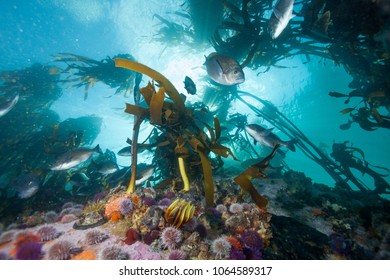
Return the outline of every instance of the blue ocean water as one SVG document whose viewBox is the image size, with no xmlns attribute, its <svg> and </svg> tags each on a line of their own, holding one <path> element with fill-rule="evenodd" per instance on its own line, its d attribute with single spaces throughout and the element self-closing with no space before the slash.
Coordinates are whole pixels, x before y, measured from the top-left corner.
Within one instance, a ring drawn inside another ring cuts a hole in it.
<svg viewBox="0 0 390 280">
<path fill-rule="evenodd" d="M 0 71 L 8 71 L 31 67 L 36 64 L 65 66 L 55 61 L 55 56 L 63 52 L 100 60 L 120 54 L 131 54 L 136 60 L 164 74 L 181 93 L 186 93 L 183 83 L 185 76 L 190 76 L 197 86 L 198 93 L 194 95 L 187 95 L 187 104 L 204 101 L 204 92 L 210 83 L 204 64 L 206 56 L 215 50 L 211 44 L 189 45 L 179 41 L 173 42 L 159 40 L 159 31 L 162 25 L 156 14 L 176 23 L 186 22 L 186 18 L 173 14 L 182 10 L 184 1 L 130 0 L 113 0 L 109 1 L 89 0 L 82 1 L 72 0 L 38 0 L 34 1 L 10 0 L 0 2 Z M 390 169 L 390 130 L 382 128 L 371 131 L 364 130 L 355 123 L 347 130 L 340 129 L 340 125 L 347 123 L 349 117 L 340 113 L 343 109 L 357 105 L 360 100 L 352 98 L 349 105 L 344 104 L 345 99 L 330 97 L 329 92 L 349 93 L 351 90 L 348 86 L 353 79 L 342 65 L 331 59 L 326 59 L 314 56 L 296 55 L 280 60 L 269 69 L 265 67 L 256 70 L 244 68 L 246 81 L 237 86 L 238 90 L 250 93 L 272 103 L 283 114 L 315 145 L 329 155 L 332 151 L 332 144 L 348 141 L 355 147 L 364 152 L 364 160 L 374 166 Z M 126 145 L 126 139 L 132 137 L 133 117 L 124 113 L 125 103 L 134 103 L 132 96 L 116 95 L 114 89 L 103 83 L 99 82 L 88 89 L 88 98 L 84 99 L 84 87 L 67 88 L 67 84 L 61 84 L 63 94 L 49 107 L 59 115 L 59 121 L 92 115 L 102 118 L 101 132 L 88 146 L 95 147 L 98 143 L 103 152 L 107 149 L 116 153 Z M 334 187 L 335 181 L 322 167 L 297 148 L 296 152 L 288 151 L 283 160 L 290 169 L 302 172 L 314 182 Z M 231 115 L 237 113 L 248 116 L 248 123 L 262 123 L 262 118 L 238 100 L 231 101 L 227 110 Z M 372 177 L 354 169 L 353 174 L 370 188 L 374 189 Z M 144 141 L 153 128 L 148 122 L 144 122 L 141 127 L 139 139 Z M 215 100 L 208 104 L 210 111 L 217 109 L 225 97 L 219 95 Z M 139 156 L 139 162 L 152 163 L 153 153 L 146 152 Z M 116 156 L 119 167 L 129 166 L 132 158 Z M 233 167 L 240 171 L 240 163 L 230 159 L 224 159 L 225 167 Z M 239 159 L 248 159 L 247 152 L 235 151 L 235 156 Z M 247 101 L 257 108 L 262 109 L 261 103 L 248 98 Z M 277 129 L 273 130 L 281 139 L 289 140 L 287 136 Z M 144 75 L 140 86 L 145 86 L 151 79 Z M 5 191 L 11 178 L 2 182 L 1 188 Z M 1 143 L 12 143 L 12 139 L 1 139 Z M 261 151 L 260 145 L 255 145 L 256 150 Z M 224 126 L 224 119 L 220 119 L 221 125 Z M 383 179 L 390 183 L 388 176 Z M 384 169 L 375 169 L 382 173 Z M 260 154 L 265 156 L 266 152 Z"/>
</svg>

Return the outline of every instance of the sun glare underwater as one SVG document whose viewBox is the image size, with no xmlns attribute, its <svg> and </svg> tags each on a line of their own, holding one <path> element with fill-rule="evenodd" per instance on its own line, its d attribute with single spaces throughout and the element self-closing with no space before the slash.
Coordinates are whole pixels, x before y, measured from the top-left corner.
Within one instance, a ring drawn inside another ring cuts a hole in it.
<svg viewBox="0 0 390 280">
<path fill-rule="evenodd" d="M 70 259 L 155 260 L 166 259 L 175 260 L 328 259 L 390 259 L 390 179 L 390 0 L 169 0 L 165 1 L 117 0 L 39 0 L 33 1 L 0 1 L 0 140 L 0 260 L 66 260 Z"/>
</svg>

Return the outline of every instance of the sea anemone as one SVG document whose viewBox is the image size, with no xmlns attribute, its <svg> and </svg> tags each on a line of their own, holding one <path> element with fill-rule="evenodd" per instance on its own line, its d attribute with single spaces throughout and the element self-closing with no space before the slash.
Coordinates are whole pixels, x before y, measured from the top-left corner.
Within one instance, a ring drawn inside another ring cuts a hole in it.
<svg viewBox="0 0 390 280">
<path fill-rule="evenodd" d="M 216 256 L 217 257 L 222 257 L 224 258 L 229 256 L 230 254 L 231 245 L 230 244 L 224 237 L 220 237 L 220 238 L 214 240 L 211 245 L 211 250 Z"/>
<path fill-rule="evenodd" d="M 136 229 L 132 228 L 130 228 L 126 233 L 126 239 L 122 241 L 128 245 L 132 245 L 133 244 L 137 241 L 138 241 L 140 237 L 138 231 Z"/>
<path fill-rule="evenodd" d="M 102 250 L 99 255 L 99 258 L 102 260 L 125 260 L 129 259 L 129 258 L 128 254 L 122 251 L 120 247 L 116 245 L 112 245 L 112 246 L 107 247 Z"/>
<path fill-rule="evenodd" d="M 18 247 L 16 253 L 16 259 L 19 260 L 38 260 L 42 258 L 42 243 L 32 242 L 28 242 Z"/>
<path fill-rule="evenodd" d="M 41 241 L 44 242 L 56 239 L 57 238 L 58 238 L 61 233 L 58 232 L 54 227 L 50 226 L 43 226 L 37 231 L 37 235 L 40 236 Z"/>
<path fill-rule="evenodd" d="M 186 253 L 181 250 L 173 250 L 171 251 L 170 251 L 167 257 L 168 260 L 186 260 Z"/>
<path fill-rule="evenodd" d="M 243 207 L 238 203 L 234 203 L 230 205 L 229 210 L 231 213 L 235 214 L 243 212 Z"/>
<path fill-rule="evenodd" d="M 163 245 L 168 248 L 172 249 L 176 247 L 182 240 L 183 236 L 181 231 L 174 227 L 167 227 L 162 231 L 160 239 Z"/>
<path fill-rule="evenodd" d="M 263 241 L 260 236 L 256 231 L 246 231 L 241 234 L 241 243 L 243 246 L 252 250 L 261 250 L 263 247 Z"/>
<path fill-rule="evenodd" d="M 225 213 L 227 211 L 227 207 L 226 206 L 222 204 L 218 204 L 216 207 L 216 210 L 220 213 Z"/>
<path fill-rule="evenodd" d="M 85 243 L 89 245 L 93 245 L 98 244 L 102 242 L 108 238 L 109 236 L 105 233 L 99 230 L 93 229 L 87 232 L 85 236 Z"/>
<path fill-rule="evenodd" d="M 68 241 L 58 241 L 52 245 L 47 252 L 47 259 L 52 260 L 65 260 L 69 259 L 78 253 L 82 250 L 78 248 Z"/>
<path fill-rule="evenodd" d="M 245 260 L 246 258 L 245 254 L 241 251 L 240 251 L 233 249 L 232 249 L 230 253 L 229 260 Z"/>
<path fill-rule="evenodd" d="M 121 200 L 119 207 L 121 214 L 125 215 L 127 214 L 133 209 L 134 205 L 132 201 L 128 198 L 124 198 L 126 199 Z"/>
<path fill-rule="evenodd" d="M 48 211 L 44 216 L 44 221 L 47 223 L 53 223 L 57 222 L 58 218 L 58 214 L 54 211 Z"/>
<path fill-rule="evenodd" d="M 61 222 L 62 223 L 64 224 L 69 223 L 74 221 L 78 218 L 75 215 L 71 214 L 67 214 L 63 216 L 62 215 Z"/>
</svg>

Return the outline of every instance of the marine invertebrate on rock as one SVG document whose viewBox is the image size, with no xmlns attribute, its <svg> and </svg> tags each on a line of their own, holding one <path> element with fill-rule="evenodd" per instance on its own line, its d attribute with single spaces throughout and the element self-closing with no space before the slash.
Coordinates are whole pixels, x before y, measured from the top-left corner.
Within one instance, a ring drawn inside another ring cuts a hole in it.
<svg viewBox="0 0 390 280">
<path fill-rule="evenodd" d="M 42 258 L 42 243 L 33 242 L 30 242 L 23 244 L 17 248 L 16 253 L 16 259 L 19 260 L 38 260 Z"/>
<path fill-rule="evenodd" d="M 23 245 L 29 243 L 34 242 L 39 243 L 41 240 L 39 236 L 34 234 L 30 232 L 22 232 L 18 234 L 17 234 L 14 242 L 16 250 Z"/>
<path fill-rule="evenodd" d="M 249 231 L 246 231 L 241 234 L 241 242 L 242 246 L 248 248 L 252 250 L 261 250 L 263 247 L 263 241 L 260 236 L 256 231 L 251 231 L 253 230 Z"/>
<path fill-rule="evenodd" d="M 252 208 L 251 204 L 247 203 L 245 203 L 245 202 L 240 205 L 243 207 L 243 211 L 250 211 Z"/>
<path fill-rule="evenodd" d="M 105 206 L 105 210 L 104 214 L 106 218 L 111 218 L 112 213 L 117 211 L 120 212 L 120 207 L 121 201 L 125 199 L 125 197 L 117 197 L 113 196 L 115 197 L 111 197 L 107 202 Z"/>
<path fill-rule="evenodd" d="M 133 209 L 134 205 L 130 198 L 126 198 L 122 200 L 121 200 L 119 205 L 121 214 L 125 215 L 129 213 L 132 209 Z"/>
<path fill-rule="evenodd" d="M 161 232 L 157 230 L 151 230 L 150 232 L 146 233 L 143 240 L 145 244 L 149 245 L 153 243 L 153 241 L 157 240 L 160 236 Z"/>
<path fill-rule="evenodd" d="M 0 260 L 9 260 L 10 258 L 8 254 L 4 252 L 1 252 L 0 250 Z"/>
<path fill-rule="evenodd" d="M 65 260 L 69 259 L 78 253 L 80 253 L 82 250 L 70 242 L 68 241 L 60 240 L 62 241 L 58 241 L 51 246 L 48 250 L 46 256 L 47 259 L 52 260 Z"/>
<path fill-rule="evenodd" d="M 44 221 L 47 223 L 53 223 L 57 222 L 58 218 L 58 214 L 54 211 L 47 211 L 49 212 L 45 213 L 44 217 Z"/>
<path fill-rule="evenodd" d="M 127 253 L 122 250 L 119 246 L 115 245 L 111 245 L 107 247 L 106 247 L 98 254 L 98 258 L 102 260 L 127 260 L 129 257 Z"/>
<path fill-rule="evenodd" d="M 96 260 L 96 255 L 94 251 L 90 250 L 85 250 L 71 258 L 73 260 Z"/>
<path fill-rule="evenodd" d="M 81 216 L 83 212 L 82 209 L 78 208 L 71 208 L 68 214 L 75 215 L 73 216 L 79 217 Z"/>
<path fill-rule="evenodd" d="M 225 213 L 227 211 L 227 207 L 226 206 L 222 204 L 218 204 L 216 207 L 216 210 L 221 213 Z"/>
<path fill-rule="evenodd" d="M 185 260 L 187 256 L 186 257 L 186 253 L 181 250 L 173 250 L 169 252 L 167 258 L 169 260 Z"/>
<path fill-rule="evenodd" d="M 74 205 L 74 203 L 72 202 L 67 202 L 63 204 L 62 209 L 72 208 Z"/>
<path fill-rule="evenodd" d="M 241 251 L 233 249 L 232 249 L 229 256 L 229 260 L 244 260 L 246 259 L 246 255 Z"/>
<path fill-rule="evenodd" d="M 120 211 L 115 211 L 111 213 L 111 215 L 110 220 L 114 222 L 116 222 L 120 220 L 121 218 L 122 220 L 122 215 Z"/>
<path fill-rule="evenodd" d="M 14 230 L 11 230 L 3 232 L 0 236 L 0 245 L 12 241 L 15 235 L 15 231 Z"/>
<path fill-rule="evenodd" d="M 176 195 L 173 191 L 168 191 L 165 195 L 165 197 L 169 199 L 173 199 Z"/>
<path fill-rule="evenodd" d="M 160 239 L 163 245 L 167 248 L 172 249 L 177 247 L 180 242 L 181 242 L 183 237 L 181 231 L 174 227 L 168 227 L 164 229 L 161 234 Z"/>
<path fill-rule="evenodd" d="M 99 230 L 93 229 L 89 230 L 88 230 L 85 236 L 85 243 L 89 245 L 93 245 L 98 244 L 109 238 L 109 236 L 105 233 Z"/>
<path fill-rule="evenodd" d="M 62 215 L 61 222 L 61 223 L 66 224 L 64 223 L 69 223 L 74 221 L 78 218 L 75 215 L 71 214 L 67 214 L 63 216 Z"/>
<path fill-rule="evenodd" d="M 205 225 L 201 223 L 200 223 L 198 224 L 197 224 L 194 230 L 194 231 L 198 233 L 200 238 L 203 239 L 207 237 L 207 229 Z"/>
<path fill-rule="evenodd" d="M 158 202 L 158 204 L 159 206 L 164 207 L 169 207 L 170 204 L 171 206 L 172 200 L 166 197 L 162 199 Z"/>
<path fill-rule="evenodd" d="M 143 204 L 148 206 L 149 207 L 155 205 L 156 203 L 155 199 L 149 196 L 143 196 L 142 198 Z"/>
<path fill-rule="evenodd" d="M 250 249 L 245 247 L 244 249 L 243 247 L 243 252 L 246 257 L 246 259 L 251 260 L 262 260 L 263 258 L 261 251 L 259 250 L 254 249 Z"/>
<path fill-rule="evenodd" d="M 180 227 L 182 223 L 186 223 L 187 222 L 191 219 L 194 214 L 195 210 L 195 206 L 190 203 L 192 202 L 187 202 L 183 199 L 176 199 L 166 210 L 164 217 L 167 223 L 172 225 L 178 228 Z"/>
<path fill-rule="evenodd" d="M 126 233 L 126 239 L 122 241 L 128 245 L 132 245 L 133 244 L 137 241 L 138 241 L 140 237 L 138 231 L 136 229 L 132 228 L 130 228 Z"/>
<path fill-rule="evenodd" d="M 222 237 L 215 239 L 211 244 L 211 251 L 215 254 L 217 258 L 224 258 L 228 257 L 230 253 L 231 247 L 230 243 L 223 237 Z"/>
<path fill-rule="evenodd" d="M 234 203 L 229 206 L 229 211 L 234 214 L 240 213 L 243 212 L 243 207 L 238 203 Z"/>
<path fill-rule="evenodd" d="M 37 234 L 40 238 L 41 241 L 44 242 L 48 241 L 53 240 L 59 237 L 61 233 L 58 232 L 55 227 L 49 226 L 43 226 L 38 229 Z"/>
<path fill-rule="evenodd" d="M 242 251 L 243 249 L 240 242 L 237 238 L 233 237 L 226 237 L 226 242 L 227 240 L 230 244 L 232 248 L 232 250 Z"/>
</svg>

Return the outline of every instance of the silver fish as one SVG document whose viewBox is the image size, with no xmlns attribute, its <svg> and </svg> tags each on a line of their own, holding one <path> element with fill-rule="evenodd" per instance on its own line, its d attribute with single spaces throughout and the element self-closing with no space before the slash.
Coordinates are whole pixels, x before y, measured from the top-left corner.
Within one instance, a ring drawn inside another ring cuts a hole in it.
<svg viewBox="0 0 390 280">
<path fill-rule="evenodd" d="M 15 106 L 19 99 L 19 94 L 16 94 L 14 98 L 7 102 L 0 104 L 0 117 L 4 116 L 5 115 Z"/>
<path fill-rule="evenodd" d="M 261 143 L 266 146 L 273 148 L 274 148 L 276 144 L 279 144 L 286 147 L 292 151 L 295 151 L 295 147 L 294 144 L 297 140 L 295 139 L 288 141 L 284 141 L 279 138 L 276 134 L 272 133 L 273 128 L 269 129 L 267 129 L 259 125 L 255 124 L 250 124 L 245 126 L 245 130 L 250 136 L 254 138 L 255 142 L 257 142 Z"/>
<path fill-rule="evenodd" d="M 220 84 L 229 86 L 239 84 L 245 82 L 245 76 L 243 71 L 241 67 L 238 62 L 234 59 L 225 55 L 220 54 L 213 52 L 207 56 L 204 65 L 206 66 L 207 72 L 211 79 Z"/>
<path fill-rule="evenodd" d="M 153 166 L 147 166 L 145 167 L 140 167 L 137 171 L 137 175 L 135 183 L 136 185 L 140 185 L 146 181 L 153 176 L 155 170 Z"/>
<path fill-rule="evenodd" d="M 100 152 L 100 148 L 98 144 L 95 148 L 91 149 L 82 147 L 74 150 L 69 151 L 57 158 L 57 159 L 53 165 L 50 169 L 54 171 L 65 170 L 72 168 L 90 159 L 95 152 Z"/>
<path fill-rule="evenodd" d="M 108 161 L 101 164 L 98 169 L 98 172 L 103 175 L 108 175 L 114 173 L 119 170 L 117 164 L 111 161 Z"/>
<path fill-rule="evenodd" d="M 293 10 L 294 0 L 278 0 L 276 4 L 273 9 L 273 13 L 272 14 L 269 22 L 268 31 L 272 39 L 276 39 L 283 31 L 287 26 L 291 18 L 292 18 L 296 15 L 293 15 Z"/>
<path fill-rule="evenodd" d="M 30 198 L 31 197 L 38 191 L 40 182 L 37 176 L 32 173 L 27 173 L 29 174 L 23 174 L 17 177 L 17 178 L 13 184 L 13 188 L 17 191 L 19 198 L 24 199 Z"/>
</svg>

